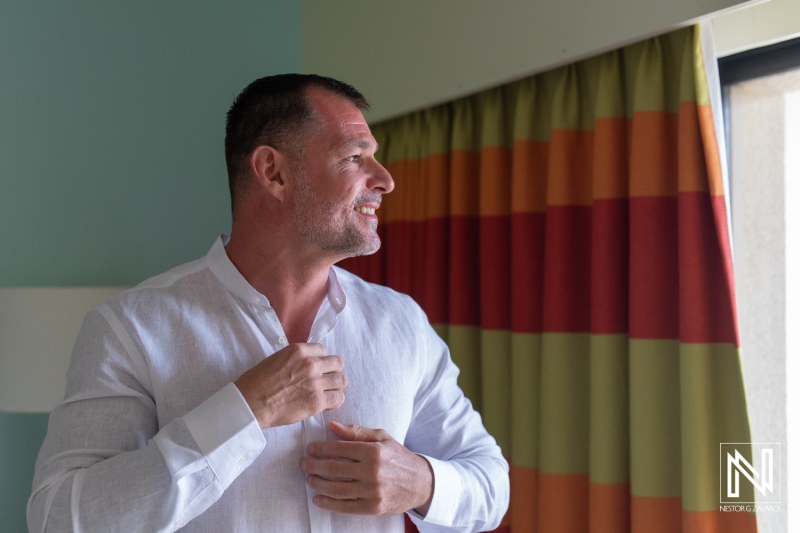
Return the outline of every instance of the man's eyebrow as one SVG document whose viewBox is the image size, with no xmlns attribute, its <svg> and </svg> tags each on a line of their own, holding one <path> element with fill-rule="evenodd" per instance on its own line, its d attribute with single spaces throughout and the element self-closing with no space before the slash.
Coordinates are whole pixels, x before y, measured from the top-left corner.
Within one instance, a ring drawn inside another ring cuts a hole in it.
<svg viewBox="0 0 800 533">
<path fill-rule="evenodd" d="M 363 139 L 354 139 L 344 143 L 344 148 L 347 149 L 355 147 L 363 149 L 368 149 L 372 147 L 373 143 L 367 140 Z M 378 144 L 374 142 L 375 150 L 376 152 L 378 148 Z"/>
</svg>

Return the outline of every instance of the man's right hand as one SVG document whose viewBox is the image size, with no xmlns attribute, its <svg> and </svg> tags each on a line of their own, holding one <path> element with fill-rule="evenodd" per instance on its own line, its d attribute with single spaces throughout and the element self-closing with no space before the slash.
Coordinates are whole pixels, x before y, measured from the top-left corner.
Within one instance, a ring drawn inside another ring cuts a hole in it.
<svg viewBox="0 0 800 533">
<path fill-rule="evenodd" d="M 290 345 L 274 353 L 241 375 L 235 383 L 254 414 L 261 428 L 266 428 L 290 424 L 303 420 L 322 411 L 338 408 L 344 401 L 344 390 L 347 380 L 342 372 L 343 362 L 340 357 L 335 355 L 327 356 L 323 345 L 316 343 L 299 343 Z"/>
</svg>

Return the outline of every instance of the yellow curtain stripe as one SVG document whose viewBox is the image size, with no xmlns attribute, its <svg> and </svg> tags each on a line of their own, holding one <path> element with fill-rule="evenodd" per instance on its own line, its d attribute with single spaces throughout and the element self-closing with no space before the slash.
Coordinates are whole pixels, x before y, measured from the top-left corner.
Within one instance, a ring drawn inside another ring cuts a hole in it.
<svg viewBox="0 0 800 533">
<path fill-rule="evenodd" d="M 629 466 L 629 403 L 628 348 L 629 340 L 627 334 L 607 334 L 603 335 L 592 335 L 590 341 L 590 373 L 591 377 L 590 392 L 590 481 L 594 483 L 610 484 L 628 482 L 630 477 Z"/>
<path fill-rule="evenodd" d="M 720 467 L 719 442 L 750 442 L 750 434 L 746 408 L 746 400 L 741 374 L 739 350 L 733 344 L 719 343 L 681 343 L 680 348 L 681 409 L 683 462 L 682 467 L 684 509 L 692 511 L 710 511 L 718 508 L 719 479 Z M 740 488 L 750 497 L 743 501 L 754 501 L 753 486 L 744 482 Z"/>
<path fill-rule="evenodd" d="M 538 334 L 530 334 L 514 333 L 511 338 L 511 421 L 511 455 L 514 465 L 519 467 L 538 468 L 539 446 L 539 427 L 540 397 L 538 387 L 532 385 L 541 382 L 541 366 L 542 336 Z"/>
<path fill-rule="evenodd" d="M 511 343 L 512 335 L 510 331 L 503 331 L 481 330 L 480 334 L 481 342 L 481 400 L 483 421 L 487 429 L 495 438 L 506 456 L 510 456 L 512 452 L 511 439 L 511 391 L 508 385 L 511 381 L 511 370 L 512 358 Z"/>
<path fill-rule="evenodd" d="M 630 421 L 631 463 L 631 491 L 634 496 L 657 497 L 677 497 L 681 495 L 681 443 L 680 394 L 679 344 L 678 340 L 645 340 L 631 339 L 629 345 Z"/>
<path fill-rule="evenodd" d="M 454 363 L 460 368 L 458 383 L 466 397 L 470 399 L 474 407 L 479 411 L 483 412 L 481 390 L 481 333 L 479 327 L 440 324 L 434 325 L 434 329 L 449 346 Z"/>
<path fill-rule="evenodd" d="M 540 471 L 553 474 L 580 474 L 589 472 L 589 425 L 590 335 L 586 333 L 543 333 L 542 344 L 540 395 Z"/>
</svg>

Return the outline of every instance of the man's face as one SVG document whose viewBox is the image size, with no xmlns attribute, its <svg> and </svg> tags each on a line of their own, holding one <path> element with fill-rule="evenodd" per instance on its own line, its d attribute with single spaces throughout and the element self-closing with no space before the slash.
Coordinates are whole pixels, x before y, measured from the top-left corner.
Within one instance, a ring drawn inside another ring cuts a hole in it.
<svg viewBox="0 0 800 533">
<path fill-rule="evenodd" d="M 380 246 L 377 228 L 378 221 L 375 211 L 380 206 L 382 195 L 393 190 L 394 184 L 389 172 L 373 157 L 378 147 L 360 110 L 347 99 L 323 89 L 311 88 L 308 93 L 309 104 L 315 109 L 320 126 L 307 142 L 302 160 L 295 164 L 295 188 L 292 200 L 293 218 L 296 231 L 316 246 L 344 257 L 366 255 L 376 252 Z"/>
</svg>

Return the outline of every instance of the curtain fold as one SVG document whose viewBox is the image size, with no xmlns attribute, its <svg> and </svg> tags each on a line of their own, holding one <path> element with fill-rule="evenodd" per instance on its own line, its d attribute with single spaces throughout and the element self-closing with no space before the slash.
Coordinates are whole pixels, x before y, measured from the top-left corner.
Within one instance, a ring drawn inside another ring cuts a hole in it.
<svg viewBox="0 0 800 533">
<path fill-rule="evenodd" d="M 720 442 L 750 442 L 738 347 L 732 266 L 720 151 L 703 55 L 700 26 L 681 30 L 372 127 L 383 160 L 397 184 L 379 212 L 383 248 L 376 255 L 344 261 L 341 265 L 368 279 L 410 294 L 420 303 L 461 369 L 460 383 L 512 464 L 512 504 L 501 530 L 519 532 L 755 532 L 754 514 L 720 511 Z"/>
</svg>

